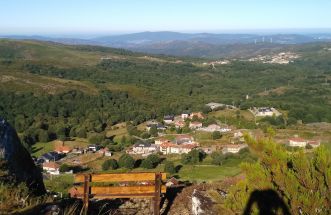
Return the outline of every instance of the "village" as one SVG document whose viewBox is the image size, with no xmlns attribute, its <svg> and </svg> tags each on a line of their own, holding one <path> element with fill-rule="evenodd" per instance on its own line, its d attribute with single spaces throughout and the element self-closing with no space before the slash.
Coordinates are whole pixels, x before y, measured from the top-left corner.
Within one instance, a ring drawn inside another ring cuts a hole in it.
<svg viewBox="0 0 331 215">
<path fill-rule="evenodd" d="M 217 114 L 225 112 L 237 112 L 238 110 L 235 106 L 212 102 L 205 105 L 212 111 L 208 114 L 200 112 L 195 112 L 185 111 L 178 115 L 164 115 L 163 121 L 151 120 L 144 123 L 139 126 L 143 131 L 151 133 L 153 129 L 155 134 L 146 139 L 136 137 L 133 144 L 121 151 L 113 152 L 109 147 L 98 144 L 90 144 L 87 142 L 78 146 L 73 146 L 70 141 L 66 141 L 56 140 L 48 152 L 42 154 L 38 157 L 34 157 L 35 163 L 41 167 L 44 172 L 45 176 L 50 175 L 72 174 L 83 171 L 101 171 L 101 163 L 110 159 L 118 159 L 121 155 L 126 154 L 131 156 L 135 159 L 145 159 L 149 156 L 154 154 L 159 156 L 165 160 L 171 160 L 178 163 L 183 154 L 188 154 L 194 150 L 200 151 L 206 156 L 213 157 L 213 154 L 222 154 L 225 156 L 239 154 L 243 152 L 247 153 L 248 147 L 245 141 L 245 135 L 249 135 L 255 138 L 259 138 L 265 136 L 261 130 L 257 129 L 236 128 L 236 126 L 227 124 L 218 120 L 210 120 L 210 114 Z M 297 148 L 312 149 L 320 146 L 321 140 L 314 138 L 306 139 L 295 133 L 287 138 L 281 138 L 275 141 L 285 146 L 291 148 Z M 279 117 L 282 113 L 278 110 L 272 107 L 253 107 L 246 111 L 245 114 L 249 114 L 256 122 L 256 118 L 261 119 L 265 117 Z"/>
</svg>

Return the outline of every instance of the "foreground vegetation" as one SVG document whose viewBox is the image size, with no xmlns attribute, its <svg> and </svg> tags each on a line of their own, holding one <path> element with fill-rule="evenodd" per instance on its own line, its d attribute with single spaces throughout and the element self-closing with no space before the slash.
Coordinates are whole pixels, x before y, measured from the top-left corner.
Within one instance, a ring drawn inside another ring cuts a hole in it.
<svg viewBox="0 0 331 215">
<path fill-rule="evenodd" d="M 246 176 L 244 180 L 239 182 L 235 187 L 231 188 L 230 194 L 226 201 L 226 205 L 235 212 L 250 211 L 254 213 L 261 212 L 277 213 L 281 211 L 284 214 L 309 214 L 313 213 L 324 214 L 330 214 L 331 210 L 330 188 L 331 186 L 331 152 L 322 146 L 312 153 L 306 154 L 302 151 L 291 153 L 286 152 L 283 148 L 271 141 L 264 140 L 256 141 L 249 138 L 248 141 L 249 145 L 259 157 L 259 161 L 251 164 L 246 163 L 242 164 L 242 169 Z"/>
</svg>

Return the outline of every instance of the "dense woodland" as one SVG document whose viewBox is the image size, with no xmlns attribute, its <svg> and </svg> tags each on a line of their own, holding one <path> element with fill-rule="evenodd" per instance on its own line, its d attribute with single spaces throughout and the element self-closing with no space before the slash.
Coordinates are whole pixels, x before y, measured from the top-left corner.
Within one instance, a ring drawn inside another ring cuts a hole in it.
<svg viewBox="0 0 331 215">
<path fill-rule="evenodd" d="M 234 61 L 228 65 L 216 66 L 216 68 L 201 65 L 201 60 L 186 58 L 179 61 L 172 57 L 152 56 L 158 60 L 150 60 L 142 55 L 122 50 L 88 46 L 66 46 L 57 44 L 20 42 L 1 40 L 0 45 L 0 75 L 15 75 L 14 71 L 44 77 L 51 77 L 67 80 L 73 80 L 90 84 L 97 89 L 97 94 L 83 92 L 78 89 L 70 89 L 53 94 L 41 91 L 9 90 L 10 82 L 1 82 L 8 85 L 8 90 L 3 87 L 0 92 L 0 115 L 12 123 L 19 132 L 24 134 L 30 142 L 43 141 L 58 137 L 63 137 L 75 135 L 85 137 L 87 132 L 101 132 L 108 126 L 121 122 L 131 121 L 136 125 L 149 119 L 160 118 L 167 114 L 177 114 L 185 110 L 209 112 L 203 105 L 209 102 L 218 102 L 236 105 L 242 109 L 246 109 L 254 106 L 273 106 L 285 112 L 284 117 L 277 119 L 266 119 L 270 124 L 287 126 L 295 123 L 299 120 L 305 123 L 319 122 L 323 121 L 331 122 L 331 110 L 330 106 L 331 98 L 331 52 L 323 51 L 328 44 L 305 45 L 298 50 L 302 57 L 293 63 L 286 65 L 275 65 L 241 61 Z M 75 59 L 77 55 L 86 56 L 94 55 L 85 62 Z M 115 56 L 108 59 L 101 59 L 106 53 Z M 66 52 L 73 52 L 77 54 L 66 56 Z M 53 55 L 60 56 L 55 61 Z M 58 52 L 64 53 L 62 57 Z"/>
</svg>

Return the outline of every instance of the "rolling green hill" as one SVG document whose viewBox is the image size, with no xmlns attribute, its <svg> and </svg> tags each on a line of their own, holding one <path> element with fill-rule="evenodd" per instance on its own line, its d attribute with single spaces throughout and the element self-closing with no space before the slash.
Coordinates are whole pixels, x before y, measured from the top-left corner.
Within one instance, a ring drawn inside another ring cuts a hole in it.
<svg viewBox="0 0 331 215">
<path fill-rule="evenodd" d="M 84 137 L 84 132 L 103 131 L 106 127 L 116 123 L 130 120 L 137 124 L 151 118 L 161 117 L 165 114 L 178 113 L 184 110 L 202 110 L 205 104 L 212 101 L 232 104 L 233 103 L 243 109 L 253 106 L 273 106 L 289 113 L 286 119 L 290 123 L 294 123 L 298 120 L 305 122 L 331 121 L 331 84 L 331 45 L 326 43 L 309 44 L 297 46 L 291 50 L 301 56 L 295 62 L 283 65 L 233 60 L 229 65 L 203 66 L 203 59 L 185 58 L 178 58 L 166 56 L 148 56 L 144 54 L 131 52 L 119 49 L 91 46 L 71 46 L 45 42 L 29 41 L 0 40 L 0 115 L 8 119 L 16 128 L 20 132 L 25 131 L 37 141 L 41 133 L 46 131 L 52 136 L 68 136 L 70 132 L 76 133 L 80 132 Z M 247 94 L 251 99 L 245 100 Z"/>
</svg>

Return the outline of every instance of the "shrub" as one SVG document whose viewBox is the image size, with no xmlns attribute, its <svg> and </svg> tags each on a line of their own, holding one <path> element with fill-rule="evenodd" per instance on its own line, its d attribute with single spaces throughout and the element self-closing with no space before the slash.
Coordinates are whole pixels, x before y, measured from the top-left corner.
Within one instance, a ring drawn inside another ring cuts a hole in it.
<svg viewBox="0 0 331 215">
<path fill-rule="evenodd" d="M 168 173 L 172 174 L 176 173 L 176 169 L 173 162 L 169 161 L 167 161 L 166 163 L 165 161 L 164 171 Z"/>
<path fill-rule="evenodd" d="M 141 166 L 142 167 L 148 169 L 152 169 L 156 167 L 160 162 L 161 160 L 159 156 L 155 154 L 152 154 L 147 157 L 147 158 L 142 161 Z"/>
<path fill-rule="evenodd" d="M 113 170 L 118 168 L 118 164 L 116 160 L 114 159 L 110 159 L 105 161 L 104 162 L 102 165 L 102 170 L 106 171 L 107 170 L 111 169 Z"/>
<path fill-rule="evenodd" d="M 125 168 L 132 169 L 134 167 L 135 161 L 131 156 L 127 154 L 123 154 L 119 159 L 118 164 L 121 168 Z"/>
<path fill-rule="evenodd" d="M 222 138 L 221 137 L 221 133 L 218 131 L 214 131 L 212 134 L 212 139 L 214 140 Z"/>
<path fill-rule="evenodd" d="M 59 169 L 59 171 L 63 173 L 63 172 L 67 172 L 70 171 L 70 166 L 69 165 L 64 163 L 64 164 L 61 165 Z"/>
</svg>

